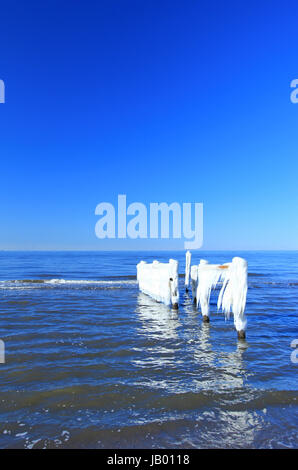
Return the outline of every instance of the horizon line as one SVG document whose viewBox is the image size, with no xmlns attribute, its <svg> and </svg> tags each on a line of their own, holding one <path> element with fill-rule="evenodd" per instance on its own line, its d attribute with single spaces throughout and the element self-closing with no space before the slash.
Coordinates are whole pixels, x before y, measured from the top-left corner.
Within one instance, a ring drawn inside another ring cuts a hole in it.
<svg viewBox="0 0 298 470">
<path fill-rule="evenodd" d="M 115 253 L 120 252 L 171 252 L 173 251 L 178 252 L 182 252 L 189 251 L 186 249 L 177 249 L 172 249 L 112 249 L 108 250 L 94 249 L 0 249 L 0 253 L 3 252 L 104 252 L 108 253 L 115 252 Z M 222 251 L 231 251 L 260 252 L 294 252 L 298 251 L 298 247 L 297 249 L 226 249 L 221 248 L 217 249 L 202 249 L 188 250 L 194 252 L 215 251 L 213 252 Z"/>
</svg>

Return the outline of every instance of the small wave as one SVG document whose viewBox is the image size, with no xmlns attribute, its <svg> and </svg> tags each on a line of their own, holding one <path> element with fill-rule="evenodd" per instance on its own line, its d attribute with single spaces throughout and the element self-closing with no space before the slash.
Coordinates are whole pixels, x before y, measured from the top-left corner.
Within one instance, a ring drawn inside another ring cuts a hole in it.
<svg viewBox="0 0 298 470">
<path fill-rule="evenodd" d="M 105 285 L 120 285 L 135 284 L 138 282 L 135 280 L 74 280 L 56 279 L 52 279 L 50 280 L 42 281 L 47 284 L 75 284 L 82 285 L 86 284 Z"/>
<path fill-rule="evenodd" d="M 0 281 L 1 286 L 2 285 L 11 284 L 41 284 L 46 282 L 45 280 L 41 279 L 24 279 L 20 280 L 4 280 Z"/>
<path fill-rule="evenodd" d="M 263 277 L 267 275 L 263 273 L 259 273 L 249 272 L 248 275 L 250 277 Z"/>
<path fill-rule="evenodd" d="M 76 286 L 74 285 L 81 286 L 87 285 L 90 286 L 100 286 L 105 287 L 114 286 L 118 287 L 129 285 L 133 285 L 137 284 L 137 279 L 130 279 L 122 280 L 124 279 L 102 280 L 78 280 L 58 279 L 53 279 L 32 279 L 10 280 L 0 281 L 0 288 L 5 289 L 19 289 L 39 287 L 62 286 Z"/>
</svg>

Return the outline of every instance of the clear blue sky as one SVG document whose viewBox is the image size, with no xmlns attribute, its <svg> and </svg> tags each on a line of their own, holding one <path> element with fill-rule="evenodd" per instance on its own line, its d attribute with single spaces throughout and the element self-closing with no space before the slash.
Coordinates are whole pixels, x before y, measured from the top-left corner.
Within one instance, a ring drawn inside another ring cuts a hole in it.
<svg viewBox="0 0 298 470">
<path fill-rule="evenodd" d="M 102 201 L 115 202 L 117 194 L 127 194 L 128 202 L 204 202 L 204 249 L 298 249 L 297 185 L 298 173 L 298 106 L 290 102 L 290 81 L 298 77 L 297 44 L 298 1 L 263 1 L 127 0 L 24 2 L 12 0 L 1 4 L 1 29 L 0 77 L 6 84 L 6 104 L 0 104 L 0 153 L 1 159 L 0 208 L 0 249 L 95 249 L 126 248 L 122 243 L 110 244 L 95 237 L 95 206 Z M 132 245 L 150 249 L 150 242 Z"/>
</svg>

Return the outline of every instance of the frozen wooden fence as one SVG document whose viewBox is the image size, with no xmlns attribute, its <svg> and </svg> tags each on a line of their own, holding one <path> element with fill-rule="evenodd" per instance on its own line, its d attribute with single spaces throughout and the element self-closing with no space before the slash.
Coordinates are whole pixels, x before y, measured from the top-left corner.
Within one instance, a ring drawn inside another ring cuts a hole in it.
<svg viewBox="0 0 298 470">
<path fill-rule="evenodd" d="M 191 254 L 188 250 L 186 254 L 185 275 L 185 287 L 188 292 L 190 282 L 191 284 L 192 296 L 198 308 L 200 308 L 204 322 L 209 322 L 210 314 L 210 297 L 212 289 L 220 285 L 220 290 L 217 303 L 217 310 L 221 309 L 227 318 L 233 313 L 235 327 L 239 338 L 245 338 L 245 334 L 247 322 L 245 312 L 247 289 L 247 261 L 239 257 L 234 257 L 231 262 L 223 264 L 210 264 L 205 260 L 201 260 L 199 264 L 191 266 Z M 178 271 L 178 261 L 170 259 L 168 263 L 162 263 L 155 261 L 148 263 L 141 261 L 137 266 L 137 278 L 140 290 L 154 299 L 167 305 L 172 305 L 173 308 L 178 308 L 179 298 Z"/>
<path fill-rule="evenodd" d="M 172 305 L 173 308 L 178 308 L 179 297 L 178 274 L 178 261 L 171 259 L 170 258 L 169 263 L 161 263 L 157 261 L 153 261 L 153 263 L 148 263 L 141 261 L 137 266 L 137 278 L 140 290 L 154 299 L 167 305 Z"/>
</svg>

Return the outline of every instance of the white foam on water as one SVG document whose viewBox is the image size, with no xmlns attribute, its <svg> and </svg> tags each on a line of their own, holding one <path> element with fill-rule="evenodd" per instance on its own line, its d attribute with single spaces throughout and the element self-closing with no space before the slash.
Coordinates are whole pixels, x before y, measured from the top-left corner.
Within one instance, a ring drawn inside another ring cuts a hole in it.
<svg viewBox="0 0 298 470">
<path fill-rule="evenodd" d="M 45 280 L 44 283 L 47 284 L 70 284 L 87 285 L 91 284 L 100 285 L 120 285 L 135 284 L 138 282 L 135 280 L 74 280 L 56 279 L 53 279 L 49 280 Z"/>
<path fill-rule="evenodd" d="M 119 280 L 77 280 L 55 279 L 34 279 L 26 280 L 10 280 L 0 281 L 0 289 L 11 290 L 23 290 L 36 288 L 40 288 L 52 286 L 57 286 L 88 285 L 93 286 L 91 285 L 106 286 L 116 286 L 137 285 L 137 279 Z"/>
</svg>

